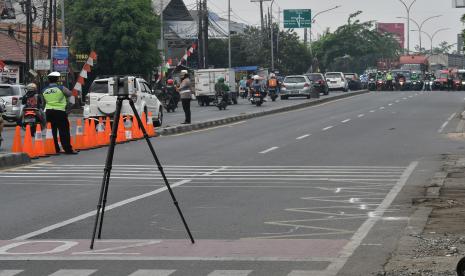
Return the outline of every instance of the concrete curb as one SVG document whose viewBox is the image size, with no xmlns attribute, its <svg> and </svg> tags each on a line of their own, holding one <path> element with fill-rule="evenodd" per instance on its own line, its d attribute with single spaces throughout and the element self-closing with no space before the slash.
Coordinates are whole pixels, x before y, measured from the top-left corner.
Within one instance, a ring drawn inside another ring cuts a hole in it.
<svg viewBox="0 0 465 276">
<path fill-rule="evenodd" d="M 0 153 L 0 168 L 3 168 L 16 166 L 26 164 L 31 162 L 31 160 L 27 154 L 23 153 L 6 153 L 4 154 Z"/>
<path fill-rule="evenodd" d="M 189 125 L 182 125 L 158 129 L 157 131 L 159 135 L 166 136 L 188 132 L 194 130 L 206 129 L 213 127 L 232 123 L 238 121 L 274 114 L 281 113 L 294 110 L 301 109 L 337 100 L 352 97 L 370 92 L 367 90 L 359 90 L 361 91 L 350 92 L 328 98 L 313 100 L 315 101 L 305 102 L 290 106 L 282 107 L 270 110 L 263 111 L 245 114 L 237 115 L 225 118 L 201 122 L 196 123 Z"/>
</svg>

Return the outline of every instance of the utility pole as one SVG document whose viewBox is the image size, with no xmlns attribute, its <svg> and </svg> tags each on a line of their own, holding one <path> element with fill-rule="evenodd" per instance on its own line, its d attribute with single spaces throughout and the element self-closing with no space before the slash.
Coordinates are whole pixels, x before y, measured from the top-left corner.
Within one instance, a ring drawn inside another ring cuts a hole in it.
<svg viewBox="0 0 465 276">
<path fill-rule="evenodd" d="M 53 0 L 49 0 L 49 5 L 48 24 L 48 59 L 52 60 L 52 41 L 53 23 L 52 17 L 53 11 Z"/>
<path fill-rule="evenodd" d="M 209 14 L 207 4 L 207 0 L 204 0 L 203 3 L 203 62 L 204 68 L 208 68 L 208 46 L 209 24 Z"/>
<path fill-rule="evenodd" d="M 273 5 L 275 0 L 272 0 L 270 8 L 270 23 L 271 41 L 271 71 L 274 72 L 274 35 L 273 18 L 273 14 L 272 16 L 273 10 Z M 279 31 L 279 25 L 278 27 L 278 33 Z"/>
<path fill-rule="evenodd" d="M 30 80 L 29 79 L 30 59 L 30 43 L 31 45 L 30 37 L 30 33 L 31 19 L 30 15 L 31 11 L 31 0 L 27 0 L 25 4 L 26 6 L 24 11 L 26 16 L 26 66 L 25 71 L 26 81 Z"/>
<path fill-rule="evenodd" d="M 42 27 L 40 41 L 40 52 L 42 55 L 42 53 L 44 49 L 44 38 L 46 26 L 47 18 L 47 7 L 48 1 L 46 0 L 44 1 L 43 2 L 43 8 L 42 23 Z"/>
<path fill-rule="evenodd" d="M 57 46 L 58 44 L 58 40 L 57 23 L 57 0 L 54 0 L 54 10 L 53 14 L 54 26 L 54 45 Z"/>
<path fill-rule="evenodd" d="M 308 28 L 304 28 L 304 45 L 307 46 L 308 36 L 307 37 L 308 33 Z"/>
<path fill-rule="evenodd" d="M 229 69 L 232 68 L 231 51 L 231 0 L 228 0 L 228 61 Z"/>
<path fill-rule="evenodd" d="M 197 13 L 198 19 L 198 46 L 197 50 L 198 62 L 198 67 L 199 69 L 203 68 L 203 47 L 204 49 L 203 42 L 203 30 L 202 25 L 203 20 L 202 9 L 203 9 L 202 0 L 197 0 L 197 5 L 198 15 Z"/>
<path fill-rule="evenodd" d="M 264 29 L 264 23 L 263 8 L 263 0 L 260 0 L 260 9 L 261 25 L 261 30 L 263 33 Z"/>
<path fill-rule="evenodd" d="M 162 66 L 165 66 L 166 64 L 165 48 L 164 31 L 164 14 L 163 16 L 164 10 L 164 4 L 163 0 L 161 0 L 160 3 L 160 22 L 161 28 L 160 32 L 161 32 L 160 40 L 161 48 Z"/>
<path fill-rule="evenodd" d="M 61 6 L 61 12 L 62 36 L 62 42 L 61 46 L 66 46 L 67 44 L 67 42 L 65 32 L 65 13 L 64 0 L 61 0 L 60 4 Z"/>
</svg>

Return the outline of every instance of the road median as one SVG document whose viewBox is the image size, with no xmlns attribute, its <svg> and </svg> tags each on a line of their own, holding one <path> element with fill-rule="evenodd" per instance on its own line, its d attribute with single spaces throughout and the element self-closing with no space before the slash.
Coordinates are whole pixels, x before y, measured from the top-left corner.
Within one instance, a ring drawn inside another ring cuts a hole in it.
<svg viewBox="0 0 465 276">
<path fill-rule="evenodd" d="M 245 113 L 236 115 L 232 115 L 228 117 L 198 122 L 188 125 L 178 125 L 160 128 L 161 129 L 157 129 L 159 135 L 166 136 L 183 133 L 189 132 L 195 130 L 205 129 L 213 127 L 218 126 L 229 124 L 236 122 L 268 115 L 286 112 L 305 108 L 318 105 L 329 102 L 364 94 L 370 92 L 367 90 L 362 90 L 340 94 L 333 97 L 323 98 L 319 99 L 315 99 L 288 106 L 278 107 L 274 109 L 257 111 L 258 112 Z"/>
</svg>

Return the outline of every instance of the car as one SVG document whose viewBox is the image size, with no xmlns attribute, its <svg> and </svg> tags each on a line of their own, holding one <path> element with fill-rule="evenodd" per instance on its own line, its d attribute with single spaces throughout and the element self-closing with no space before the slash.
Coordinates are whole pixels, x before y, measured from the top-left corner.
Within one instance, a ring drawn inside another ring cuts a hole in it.
<svg viewBox="0 0 465 276">
<path fill-rule="evenodd" d="M 319 73 L 309 73 L 311 74 L 306 74 L 306 75 L 313 84 L 313 86 L 319 93 L 323 93 L 324 95 L 328 95 L 329 93 L 329 88 L 327 83 L 323 74 Z"/>
<path fill-rule="evenodd" d="M 434 89 L 445 90 L 448 88 L 448 81 L 449 71 L 447 70 L 441 70 L 437 76 L 437 77 L 434 83 Z"/>
<path fill-rule="evenodd" d="M 348 86 L 348 82 L 343 73 L 341 72 L 326 72 L 325 76 L 328 86 L 330 90 L 342 90 L 343 92 L 347 92 L 349 88 Z"/>
<path fill-rule="evenodd" d="M 16 84 L 0 84 L 0 96 L 5 102 L 5 111 L 3 117 L 6 121 L 11 122 L 19 122 L 22 110 L 21 98 L 26 94 L 26 89 L 24 85 Z"/>
<path fill-rule="evenodd" d="M 109 95 L 108 84 L 110 78 L 97 78 L 91 85 L 88 93 L 85 98 L 84 113 L 83 111 L 84 118 L 92 118 L 97 119 L 101 117 L 112 116 L 116 110 L 116 96 Z M 144 111 L 147 116 L 149 112 L 152 112 L 152 118 L 154 118 L 154 126 L 161 126 L 163 121 L 163 109 L 162 104 L 151 89 L 145 80 L 137 77 L 136 80 L 136 94 L 132 98 L 132 99 L 140 116 Z M 125 101 L 123 105 L 122 112 L 121 112 L 123 116 L 128 115 L 134 115 L 129 105 L 129 102 Z"/>
<path fill-rule="evenodd" d="M 291 97 L 305 97 L 308 99 L 310 99 L 313 87 L 312 83 L 308 77 L 304 75 L 292 75 L 290 76 L 286 76 L 283 81 L 281 88 L 280 95 L 281 100 L 285 100 Z"/>
<path fill-rule="evenodd" d="M 354 73 L 345 73 L 344 75 L 345 77 L 348 81 L 348 88 L 351 90 L 358 90 L 362 89 L 362 84 L 358 74 Z"/>
</svg>

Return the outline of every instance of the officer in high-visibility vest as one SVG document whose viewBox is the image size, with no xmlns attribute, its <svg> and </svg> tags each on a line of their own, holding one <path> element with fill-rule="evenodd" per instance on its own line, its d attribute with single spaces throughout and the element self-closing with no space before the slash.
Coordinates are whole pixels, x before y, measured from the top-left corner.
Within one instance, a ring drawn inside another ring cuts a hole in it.
<svg viewBox="0 0 465 276">
<path fill-rule="evenodd" d="M 56 85 L 61 75 L 59 72 L 53 72 L 48 75 L 49 86 L 44 89 L 43 94 L 46 104 L 46 115 L 47 121 L 51 123 L 52 131 L 56 152 L 56 153 L 60 153 L 60 149 L 58 141 L 57 132 L 58 129 L 60 136 L 61 144 L 65 154 L 78 154 L 73 149 L 70 142 L 70 127 L 66 110 L 68 99 L 73 93 L 65 87 Z"/>
</svg>

